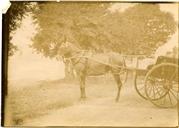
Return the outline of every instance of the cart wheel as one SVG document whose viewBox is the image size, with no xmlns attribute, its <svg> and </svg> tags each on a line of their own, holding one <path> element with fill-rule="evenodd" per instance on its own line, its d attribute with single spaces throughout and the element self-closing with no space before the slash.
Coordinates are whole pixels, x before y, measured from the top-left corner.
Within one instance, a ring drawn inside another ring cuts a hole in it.
<svg viewBox="0 0 179 128">
<path fill-rule="evenodd" d="M 134 83 L 136 92 L 140 95 L 138 96 L 140 96 L 145 99 L 147 100 L 148 99 L 145 92 L 145 83 L 144 85 L 145 81 L 144 83 L 145 76 L 147 71 L 142 70 L 144 71 L 142 71 L 136 70 L 134 76 Z"/>
<path fill-rule="evenodd" d="M 178 75 L 178 65 L 169 63 L 163 63 L 155 66 L 148 72 L 145 78 L 145 92 L 148 99 L 155 105 L 159 107 L 166 108 L 176 107 L 177 103 L 179 99 L 179 94 Z"/>
</svg>

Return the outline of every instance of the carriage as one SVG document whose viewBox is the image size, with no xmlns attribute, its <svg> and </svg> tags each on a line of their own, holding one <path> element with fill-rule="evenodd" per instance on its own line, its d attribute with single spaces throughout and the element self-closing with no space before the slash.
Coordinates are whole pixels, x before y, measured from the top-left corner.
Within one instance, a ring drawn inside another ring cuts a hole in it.
<svg viewBox="0 0 179 128">
<path fill-rule="evenodd" d="M 178 59 L 164 56 L 159 56 L 157 59 L 155 64 L 148 65 L 148 67 L 144 70 L 142 71 L 137 68 L 136 68 L 135 72 L 135 76 L 134 80 L 135 88 L 138 94 L 143 98 L 150 101 L 151 102 L 155 105 L 162 108 L 167 108 L 176 107 L 179 101 L 179 94 L 178 75 Z"/>
<path fill-rule="evenodd" d="M 73 65 L 73 68 L 78 76 L 80 84 L 81 96 L 82 100 L 86 98 L 85 87 L 85 81 L 87 76 L 93 75 L 95 76 L 104 74 L 110 72 L 113 76 L 116 82 L 118 89 L 116 100 L 117 102 L 119 99 L 121 87 L 127 79 L 129 69 L 130 70 L 134 71 L 135 75 L 134 76 L 134 82 L 135 88 L 138 94 L 143 98 L 152 102 L 156 106 L 165 108 L 174 107 L 178 104 L 179 98 L 178 72 L 178 59 L 170 57 L 163 56 L 159 56 L 156 61 L 156 62 L 148 66 L 145 70 L 141 70 L 138 68 L 138 64 L 141 58 L 147 58 L 147 56 L 126 55 L 122 55 L 118 53 L 110 52 L 105 53 L 93 54 L 88 51 L 81 51 L 79 48 L 68 42 L 64 42 L 59 49 L 59 54 L 61 55 L 68 61 Z M 135 68 L 130 68 L 126 63 L 126 58 L 130 57 L 132 61 L 135 57 L 136 61 L 136 65 Z"/>
</svg>

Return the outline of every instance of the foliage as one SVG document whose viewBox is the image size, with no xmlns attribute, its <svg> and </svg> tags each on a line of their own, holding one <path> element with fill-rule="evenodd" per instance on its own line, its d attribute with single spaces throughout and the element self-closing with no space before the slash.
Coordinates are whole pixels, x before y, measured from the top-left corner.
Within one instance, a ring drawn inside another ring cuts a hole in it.
<svg viewBox="0 0 179 128">
<path fill-rule="evenodd" d="M 26 12 L 29 12 L 32 8 L 32 6 L 30 2 L 11 2 L 11 5 L 8 11 L 9 11 L 9 26 L 10 32 L 16 30 L 20 25 L 23 18 L 29 13 Z"/>
<path fill-rule="evenodd" d="M 9 32 L 11 33 L 15 31 L 18 27 L 20 27 L 22 19 L 31 11 L 33 7 L 31 3 L 29 2 L 11 2 L 11 5 L 8 11 L 9 25 Z M 14 53 L 14 52 L 18 50 L 16 45 L 14 45 L 11 41 L 12 37 L 10 33 L 9 40 L 9 54 L 11 57 Z"/>
<path fill-rule="evenodd" d="M 74 2 L 67 3 L 63 2 L 59 3 L 49 2 L 51 3 L 42 2 L 44 3 L 38 3 L 38 7 L 34 13 L 34 18 L 39 26 L 38 33 L 35 37 L 32 46 L 39 53 L 41 53 L 47 57 L 56 57 L 59 45 L 64 41 L 68 41 L 75 44 L 82 49 L 93 49 L 100 52 L 104 52 L 104 50 L 110 50 L 118 52 L 124 54 L 151 54 L 161 45 L 167 42 L 171 35 L 175 32 L 176 28 L 176 24 L 172 15 L 166 12 L 162 12 L 158 4 L 137 4 L 134 6 L 127 9 L 123 12 L 115 12 L 113 13 L 109 11 L 109 7 L 111 7 L 112 3 L 72 3 Z"/>
<path fill-rule="evenodd" d="M 18 47 L 12 43 L 9 43 L 9 49 L 10 49 L 8 53 L 9 56 L 15 55 L 14 54 L 18 49 Z"/>
<path fill-rule="evenodd" d="M 152 54 L 158 47 L 167 42 L 167 41 L 171 35 L 175 32 L 176 28 L 176 24 L 174 20 L 174 19 L 170 13 L 164 12 L 161 11 L 159 5 L 155 4 L 137 4 L 137 5 L 127 9 L 124 13 L 116 13 L 116 14 L 112 20 L 110 21 L 111 23 L 110 25 L 112 29 L 111 33 L 115 34 L 117 39 L 112 41 L 115 42 L 116 46 L 114 50 L 119 51 L 126 54 Z"/>
<path fill-rule="evenodd" d="M 56 52 L 58 44 L 66 40 L 70 42 L 72 42 L 81 47 L 86 49 L 90 47 L 92 43 L 95 39 L 93 37 L 98 35 L 95 34 L 99 31 L 94 30 L 98 27 L 98 22 L 100 19 L 105 13 L 107 8 L 108 8 L 109 4 L 105 4 L 101 3 L 97 4 L 93 3 L 72 3 L 74 2 L 68 3 L 56 3 L 50 2 L 52 3 L 38 3 L 39 7 L 37 11 L 33 13 L 35 13 L 34 17 L 39 25 L 40 29 L 39 28 L 39 33 L 35 36 L 34 40 L 34 44 L 31 46 L 34 48 L 39 52 L 43 53 L 46 56 L 54 57 L 55 56 L 57 52 Z"/>
</svg>

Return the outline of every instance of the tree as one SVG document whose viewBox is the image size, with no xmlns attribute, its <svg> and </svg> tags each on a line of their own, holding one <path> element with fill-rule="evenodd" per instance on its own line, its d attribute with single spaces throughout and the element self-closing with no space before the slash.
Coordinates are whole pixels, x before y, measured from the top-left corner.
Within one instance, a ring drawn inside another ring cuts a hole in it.
<svg viewBox="0 0 179 128">
<path fill-rule="evenodd" d="M 6 14 L 3 15 L 3 40 L 2 49 L 4 50 L 2 59 L 3 59 L 2 69 L 3 75 L 2 73 L 3 85 L 3 94 L 6 95 L 8 94 L 7 83 L 7 78 L 8 60 L 8 56 L 12 56 L 17 49 L 17 46 L 10 42 L 12 37 L 11 33 L 13 32 L 20 26 L 22 18 L 24 17 L 26 13 L 31 7 L 29 2 L 11 2 L 11 6 L 10 7 L 7 11 Z"/>
<path fill-rule="evenodd" d="M 10 42 L 12 37 L 11 33 L 17 29 L 20 26 L 22 18 L 25 16 L 26 12 L 29 8 L 30 3 L 26 2 L 11 2 L 11 6 L 10 7 L 7 11 L 6 14 L 3 15 L 3 30 L 2 34 L 3 34 L 2 38 L 3 40 L 2 47 L 3 51 L 2 56 L 2 91 L 3 89 L 2 96 L 2 101 L 3 105 L 2 108 L 3 112 L 2 113 L 2 117 L 3 119 L 1 124 L 4 126 L 4 125 L 9 126 L 7 125 L 13 125 L 8 123 L 12 123 L 9 117 L 7 116 L 11 116 L 11 110 L 8 106 L 7 108 L 8 101 L 8 97 L 7 99 L 8 93 L 8 87 L 7 83 L 8 75 L 8 56 L 12 56 L 17 49 L 17 46 Z"/>
<path fill-rule="evenodd" d="M 172 15 L 166 12 L 162 12 L 158 4 L 138 4 L 134 6 L 129 8 L 125 12 L 120 12 L 110 13 L 108 9 L 111 5 L 111 3 L 51 3 L 41 3 L 43 4 L 38 4 L 39 8 L 35 13 L 35 18 L 39 26 L 39 33 L 35 36 L 34 41 L 32 47 L 36 49 L 36 51 L 42 53 L 46 56 L 51 57 L 55 57 L 57 53 L 55 50 L 57 50 L 55 46 L 60 43 L 64 41 L 64 36 L 69 41 L 79 46 L 83 49 L 90 49 L 90 48 L 103 51 L 104 48 L 109 49 L 113 51 L 120 52 L 124 54 L 150 54 L 154 52 L 159 46 L 165 43 L 169 38 L 176 30 L 176 24 Z"/>
<path fill-rule="evenodd" d="M 6 15 L 8 15 L 7 18 L 8 18 L 8 22 L 7 25 L 8 23 L 9 43 L 8 42 L 9 46 L 8 44 L 9 49 L 8 47 L 9 51 L 8 49 L 9 56 L 12 56 L 15 52 L 16 51 L 18 50 L 17 46 L 12 43 L 11 41 L 12 37 L 12 33 L 19 27 L 20 27 L 22 19 L 28 14 L 28 12 L 32 11 L 33 8 L 32 3 L 28 2 L 11 2 L 11 5 Z"/>
<path fill-rule="evenodd" d="M 39 31 L 35 37 L 31 48 L 35 48 L 38 53 L 42 53 L 44 56 L 52 58 L 57 56 L 57 59 L 59 55 L 57 55 L 58 47 L 64 40 L 69 41 L 75 44 L 81 48 L 82 49 L 87 49 L 91 48 L 97 36 L 97 32 L 98 24 L 100 17 L 104 16 L 106 12 L 106 10 L 109 6 L 109 4 L 101 3 L 97 4 L 93 3 L 72 3 L 74 2 L 68 3 L 55 3 L 53 2 L 49 3 L 43 2 L 45 3 L 38 3 L 38 5 L 37 9 L 34 13 L 34 18 L 38 24 L 39 26 Z M 70 75 L 69 74 L 69 69 L 70 64 L 68 61 L 64 61 L 66 68 L 65 72 L 66 76 L 72 76 Z"/>
<path fill-rule="evenodd" d="M 3 66 L 2 70 L 3 74 L 3 85 L 4 94 L 7 95 L 7 74 L 8 56 L 12 56 L 18 49 L 16 45 L 15 45 L 11 42 L 12 36 L 12 32 L 14 32 L 21 24 L 21 22 L 23 18 L 33 7 L 30 2 L 11 2 L 11 6 L 10 7 L 7 11 L 6 14 L 3 15 L 3 40 L 2 49 L 4 50 L 2 60 L 3 58 Z"/>
<path fill-rule="evenodd" d="M 111 7 L 112 3 L 72 3 L 74 2 L 67 3 L 63 2 L 59 3 L 53 3 L 55 2 L 48 3 L 45 2 L 41 3 L 37 3 L 38 7 L 34 13 L 34 18 L 36 22 L 39 26 L 38 32 L 34 39 L 32 46 L 38 53 L 42 53 L 44 56 L 52 58 L 60 56 L 57 53 L 59 45 L 64 41 L 68 41 L 75 44 L 82 49 L 92 49 L 99 52 L 104 52 L 104 49 L 113 51 L 118 52 L 124 54 L 144 54 L 148 55 L 153 54 L 158 47 L 167 42 L 170 37 L 176 30 L 176 24 L 172 15 L 166 12 L 162 12 L 158 4 L 137 4 L 134 6 L 127 9 L 123 12 L 115 12 L 113 13 L 109 11 L 109 7 Z"/>
<path fill-rule="evenodd" d="M 55 57 L 57 53 L 56 54 L 55 47 L 51 50 L 52 46 L 56 46 L 60 43 L 64 41 L 64 38 L 69 41 L 76 44 L 84 49 L 88 49 L 91 46 L 95 39 L 92 37 L 96 36 L 97 37 L 96 31 L 97 25 L 98 27 L 98 22 L 103 15 L 105 15 L 106 11 L 106 10 L 109 6 L 109 4 L 101 3 L 98 4 L 94 3 L 72 3 L 74 2 L 68 3 L 49 3 L 43 2 L 45 3 L 38 3 L 38 8 L 36 12 L 33 13 L 35 13 L 34 17 L 39 25 L 39 33 L 35 36 L 34 41 L 32 47 L 36 49 L 36 51 L 42 53 L 46 56 L 51 57 Z"/>
<path fill-rule="evenodd" d="M 115 51 L 119 51 L 124 54 L 144 54 L 149 55 L 155 52 L 156 49 L 160 46 L 167 42 L 170 37 L 176 30 L 176 24 L 173 17 L 170 13 L 164 12 L 161 11 L 159 5 L 157 4 L 138 4 L 134 6 L 127 9 L 122 13 L 116 13 L 112 15 L 108 15 L 108 21 L 109 19 L 107 26 L 110 26 L 111 29 L 105 29 L 111 31 L 109 32 L 112 36 L 113 34 L 111 41 L 112 46 L 111 48 Z"/>
</svg>

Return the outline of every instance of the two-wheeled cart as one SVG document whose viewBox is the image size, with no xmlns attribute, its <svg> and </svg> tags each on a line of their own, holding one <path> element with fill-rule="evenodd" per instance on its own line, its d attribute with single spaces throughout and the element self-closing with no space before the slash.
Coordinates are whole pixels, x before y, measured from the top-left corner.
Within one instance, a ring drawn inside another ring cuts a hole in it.
<svg viewBox="0 0 179 128">
<path fill-rule="evenodd" d="M 159 107 L 166 108 L 176 107 L 178 102 L 179 102 L 179 93 L 178 76 L 178 72 L 179 68 L 178 63 L 178 59 L 169 57 L 161 56 L 159 56 L 156 61 L 156 63 L 148 66 L 146 70 L 137 70 L 137 67 L 136 69 L 135 76 L 134 80 L 135 88 L 138 94 L 143 98 L 150 101 L 151 102 L 155 105 Z"/>
</svg>

